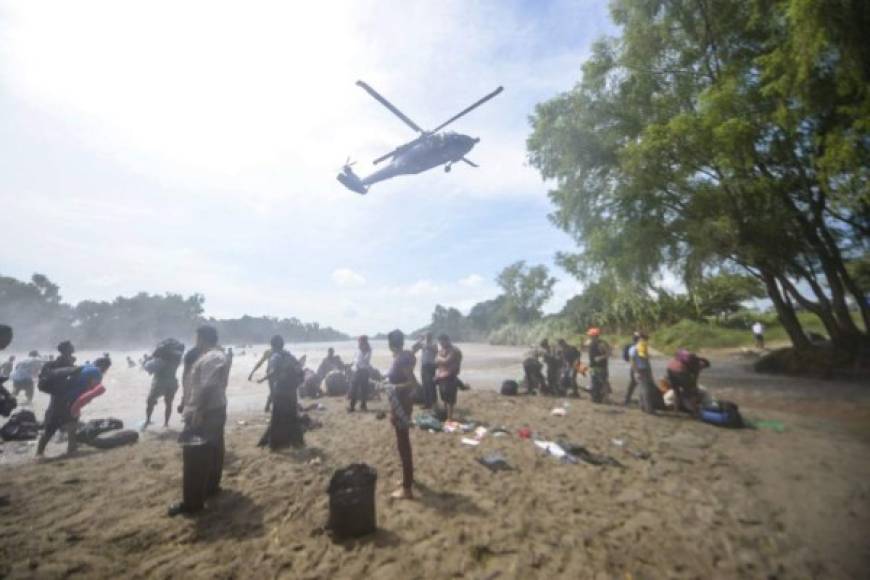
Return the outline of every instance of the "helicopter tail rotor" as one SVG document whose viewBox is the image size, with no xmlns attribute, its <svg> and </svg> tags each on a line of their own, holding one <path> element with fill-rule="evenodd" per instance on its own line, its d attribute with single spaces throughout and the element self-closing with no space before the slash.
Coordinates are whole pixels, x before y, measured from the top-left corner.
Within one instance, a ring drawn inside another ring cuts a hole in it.
<svg viewBox="0 0 870 580">
<path fill-rule="evenodd" d="M 356 163 L 350 161 L 350 158 L 348 158 L 341 171 L 337 176 L 337 180 L 350 190 L 363 195 L 367 193 L 367 189 L 360 178 L 355 173 L 352 169 L 352 166 Z"/>
</svg>

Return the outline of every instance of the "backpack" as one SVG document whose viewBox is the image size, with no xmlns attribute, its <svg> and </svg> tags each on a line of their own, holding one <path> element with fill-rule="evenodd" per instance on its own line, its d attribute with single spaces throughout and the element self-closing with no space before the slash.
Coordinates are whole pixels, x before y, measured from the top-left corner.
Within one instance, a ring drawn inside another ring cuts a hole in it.
<svg viewBox="0 0 870 580">
<path fill-rule="evenodd" d="M 0 438 L 5 441 L 24 441 L 37 439 L 40 426 L 33 412 L 23 409 L 13 414 L 11 418 L 0 429 Z"/>
<path fill-rule="evenodd" d="M 500 393 L 506 396 L 517 396 L 519 388 L 517 381 L 511 380 L 507 380 L 502 383 Z"/>
<path fill-rule="evenodd" d="M 718 401 L 704 407 L 701 412 L 701 421 L 721 427 L 732 428 L 743 428 L 745 424 L 739 411 L 739 407 L 732 402 L 726 401 Z"/>
<path fill-rule="evenodd" d="M 180 364 L 185 349 L 184 345 L 177 340 L 172 338 L 168 338 L 158 343 L 152 355 L 155 358 L 163 359 L 174 364 Z"/>
<path fill-rule="evenodd" d="M 63 388 L 76 374 L 80 372 L 81 367 L 62 367 L 50 370 L 40 377 L 37 386 L 40 391 L 50 395 L 54 395 L 60 392 Z"/>
<path fill-rule="evenodd" d="M 623 348 L 623 360 L 626 362 L 630 362 L 630 355 L 629 351 L 633 345 L 631 344 L 626 344 Z"/>
</svg>

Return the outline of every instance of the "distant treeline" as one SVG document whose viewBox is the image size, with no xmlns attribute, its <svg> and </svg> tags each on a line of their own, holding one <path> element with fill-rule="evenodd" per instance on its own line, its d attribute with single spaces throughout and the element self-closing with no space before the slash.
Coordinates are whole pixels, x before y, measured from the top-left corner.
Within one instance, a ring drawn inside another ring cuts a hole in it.
<svg viewBox="0 0 870 580">
<path fill-rule="evenodd" d="M 103 348 L 146 347 L 168 337 L 176 337 L 187 343 L 198 325 L 207 322 L 217 326 L 223 344 L 256 343 L 266 342 L 273 334 L 280 333 L 290 342 L 345 340 L 348 336 L 329 327 L 322 327 L 317 323 L 305 323 L 295 318 L 285 319 L 244 316 L 238 319 L 203 318 L 205 297 L 199 293 L 187 297 L 177 294 L 152 295 L 143 292 L 131 297 L 117 297 L 111 302 L 86 300 L 74 305 L 63 302 L 59 287 L 42 274 L 34 274 L 28 283 L 10 277 L 0 276 L 0 322 L 11 325 L 15 331 L 14 349 L 47 348 L 67 338 L 82 348 Z"/>
</svg>

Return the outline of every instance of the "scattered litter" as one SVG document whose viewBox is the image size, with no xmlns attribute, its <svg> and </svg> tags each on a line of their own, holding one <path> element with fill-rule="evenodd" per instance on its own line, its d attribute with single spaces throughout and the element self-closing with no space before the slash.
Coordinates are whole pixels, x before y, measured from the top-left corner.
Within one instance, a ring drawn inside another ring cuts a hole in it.
<svg viewBox="0 0 870 580">
<path fill-rule="evenodd" d="M 467 437 L 464 437 L 460 440 L 463 444 L 472 446 L 476 446 L 480 444 L 480 440 Z"/>
<path fill-rule="evenodd" d="M 481 426 L 480 426 L 475 429 L 474 434 L 474 435 L 477 440 L 481 440 L 486 435 L 488 431 L 485 427 Z"/>
<path fill-rule="evenodd" d="M 619 439 L 613 438 L 615 439 L 611 439 L 611 443 L 619 447 L 624 447 L 625 443 L 624 439 Z"/>
<path fill-rule="evenodd" d="M 536 446 L 543 450 L 548 454 L 560 459 L 567 455 L 566 451 L 559 445 L 556 442 L 535 440 L 534 443 Z"/>
<path fill-rule="evenodd" d="M 531 429 L 527 427 L 523 427 L 518 430 L 517 434 L 520 438 L 525 439 L 530 439 L 532 435 Z"/>
<path fill-rule="evenodd" d="M 443 424 L 443 431 L 449 433 L 456 432 L 462 430 L 462 425 L 455 421 L 448 421 Z"/>
<path fill-rule="evenodd" d="M 326 406 L 319 402 L 314 402 L 302 408 L 303 412 L 312 411 L 312 410 L 321 411 L 326 411 Z"/>
<path fill-rule="evenodd" d="M 443 428 L 442 423 L 432 415 L 423 413 L 425 414 L 419 414 L 415 416 L 414 421 L 418 428 L 432 432 L 440 432 Z"/>
<path fill-rule="evenodd" d="M 778 433 L 782 433 L 786 430 L 783 422 L 775 420 L 750 420 L 746 422 L 750 428 L 770 430 Z"/>
<path fill-rule="evenodd" d="M 591 452 L 583 446 L 567 443 L 560 443 L 566 452 L 580 460 L 591 465 L 604 466 L 625 467 L 621 462 L 610 456 Z"/>
<path fill-rule="evenodd" d="M 509 435 L 510 433 L 506 428 L 502 427 L 496 427 L 492 429 L 491 433 L 495 436 L 502 436 Z"/>
<path fill-rule="evenodd" d="M 501 453 L 495 452 L 478 458 L 477 460 L 480 464 L 494 472 L 501 471 L 506 471 L 513 470 L 513 467 L 508 463 L 506 459 Z"/>
<path fill-rule="evenodd" d="M 241 426 L 245 426 L 248 424 L 247 421 L 243 420 L 238 420 L 237 423 L 237 425 Z"/>
<path fill-rule="evenodd" d="M 551 415 L 556 416 L 565 416 L 567 413 L 566 409 L 561 407 L 556 407 L 558 408 L 553 408 L 551 411 Z"/>
</svg>

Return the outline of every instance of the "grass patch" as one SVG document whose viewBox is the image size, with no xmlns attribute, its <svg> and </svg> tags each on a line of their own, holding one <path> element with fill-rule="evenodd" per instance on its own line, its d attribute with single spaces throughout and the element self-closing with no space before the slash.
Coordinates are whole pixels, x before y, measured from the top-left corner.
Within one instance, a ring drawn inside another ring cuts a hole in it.
<svg viewBox="0 0 870 580">
<path fill-rule="evenodd" d="M 650 341 L 652 346 L 657 350 L 666 354 L 671 354 L 680 348 L 684 348 L 694 351 L 713 348 L 733 348 L 743 346 L 749 346 L 753 344 L 751 332 L 739 329 L 727 328 L 708 323 L 684 320 L 672 325 L 658 330 L 652 334 Z"/>
</svg>

